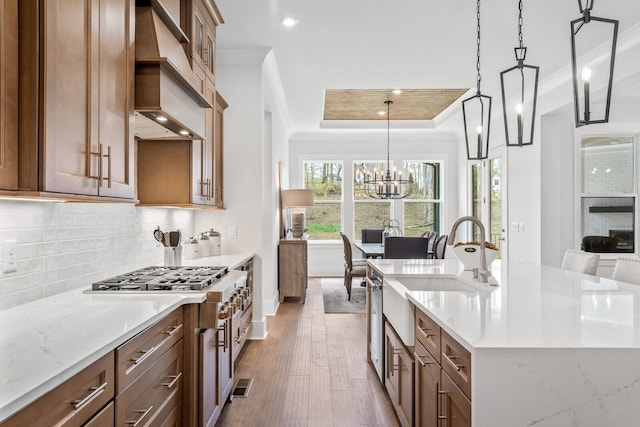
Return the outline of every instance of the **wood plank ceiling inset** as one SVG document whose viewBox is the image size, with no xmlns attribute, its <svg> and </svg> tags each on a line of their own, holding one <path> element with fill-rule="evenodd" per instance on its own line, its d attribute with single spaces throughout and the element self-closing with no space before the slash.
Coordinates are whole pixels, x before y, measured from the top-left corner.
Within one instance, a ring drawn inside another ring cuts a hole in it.
<svg viewBox="0 0 640 427">
<path fill-rule="evenodd" d="M 389 100 L 394 102 L 391 107 L 391 120 L 432 120 L 450 105 L 466 93 L 469 89 L 403 89 L 400 94 L 394 94 L 391 89 L 325 89 L 324 120 L 387 120 L 386 115 L 377 114 L 380 110 L 387 111 L 384 101 Z"/>
</svg>

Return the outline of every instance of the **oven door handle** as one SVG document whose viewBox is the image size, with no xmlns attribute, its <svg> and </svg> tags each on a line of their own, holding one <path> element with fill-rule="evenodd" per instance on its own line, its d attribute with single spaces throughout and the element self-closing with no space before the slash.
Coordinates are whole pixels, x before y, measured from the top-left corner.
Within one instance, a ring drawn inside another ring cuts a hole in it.
<svg viewBox="0 0 640 427">
<path fill-rule="evenodd" d="M 217 342 L 219 347 L 223 347 L 225 351 L 228 349 L 228 328 L 229 320 L 225 319 L 223 324 L 222 327 L 218 326 L 218 331 L 223 333 L 223 337 L 221 341 Z"/>
</svg>

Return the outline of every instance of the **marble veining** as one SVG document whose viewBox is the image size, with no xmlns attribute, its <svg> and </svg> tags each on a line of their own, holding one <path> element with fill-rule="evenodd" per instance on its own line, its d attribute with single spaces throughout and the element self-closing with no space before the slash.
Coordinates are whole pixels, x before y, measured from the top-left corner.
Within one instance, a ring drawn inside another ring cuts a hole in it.
<svg viewBox="0 0 640 427">
<path fill-rule="evenodd" d="M 162 318 L 181 305 L 203 302 L 207 296 L 203 293 L 167 293 L 113 294 L 85 293 L 91 288 L 88 282 L 86 288 L 76 289 L 0 311 L 0 346 L 2 353 L 0 360 L 0 422 L 70 378 L 127 340 Z M 254 254 L 220 255 L 219 256 L 190 260 L 184 265 L 224 265 L 234 269 L 251 258 Z"/>
<path fill-rule="evenodd" d="M 639 424 L 640 414 L 640 364 L 634 362 L 640 359 L 640 286 L 533 264 L 514 262 L 504 263 L 494 262 L 491 271 L 499 286 L 489 286 L 472 282 L 456 260 L 371 260 L 369 264 L 385 275 L 385 284 L 398 289 L 403 281 L 414 289 L 404 289 L 408 301 L 427 314 L 472 353 L 471 389 L 472 423 L 476 426 L 524 426 L 547 427 L 569 426 L 592 427 L 626 427 Z M 445 290 L 433 290 L 433 286 L 424 286 L 425 290 L 417 290 L 416 279 L 435 282 L 444 278 L 459 280 L 471 288 L 450 287 Z"/>
</svg>

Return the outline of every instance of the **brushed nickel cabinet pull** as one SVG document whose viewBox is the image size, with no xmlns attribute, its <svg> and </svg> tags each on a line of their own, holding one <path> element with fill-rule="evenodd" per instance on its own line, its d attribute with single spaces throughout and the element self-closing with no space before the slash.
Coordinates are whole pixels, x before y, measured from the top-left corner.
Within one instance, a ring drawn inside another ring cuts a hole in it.
<svg viewBox="0 0 640 427">
<path fill-rule="evenodd" d="M 453 359 L 456 359 L 456 356 L 450 356 L 448 355 L 444 352 L 442 352 L 442 355 L 445 359 L 456 371 L 459 371 L 466 366 L 462 365 L 459 365 L 455 363 Z"/>
<path fill-rule="evenodd" d="M 103 148 L 102 144 L 98 144 L 98 151 L 96 152 L 91 151 L 89 155 L 98 157 L 98 174 L 96 175 L 89 175 L 89 178 L 98 180 L 98 187 L 102 187 L 103 173 L 103 168 L 102 164 L 103 154 Z"/>
<path fill-rule="evenodd" d="M 421 365 L 423 367 L 427 367 L 425 366 L 430 365 L 434 363 L 430 361 L 424 361 L 422 357 L 415 352 L 414 351 L 414 356 L 418 361 Z"/>
<path fill-rule="evenodd" d="M 111 188 L 112 184 L 111 174 L 112 166 L 111 146 L 107 146 L 107 154 L 103 156 L 102 154 L 101 154 L 101 158 L 100 162 L 102 165 L 102 157 L 107 157 L 107 171 L 108 175 L 106 178 L 102 178 L 103 180 L 107 180 L 107 184 L 108 188 Z M 102 153 L 102 149 L 101 147 L 101 152 Z M 102 176 L 102 172 L 101 170 L 101 174 Z"/>
<path fill-rule="evenodd" d="M 169 336 L 173 336 L 176 333 L 181 329 L 183 325 L 181 324 L 177 325 L 175 325 L 170 328 L 172 329 L 164 332 Z"/>
<path fill-rule="evenodd" d="M 165 388 L 171 389 L 177 382 L 181 377 L 182 376 L 182 372 L 181 372 L 176 375 L 168 376 L 171 378 L 173 378 L 171 382 L 167 383 L 166 383 L 161 384 L 167 387 Z"/>
<path fill-rule="evenodd" d="M 137 358 L 132 358 L 131 361 L 133 361 L 135 365 L 141 363 L 152 354 L 154 353 L 157 348 L 155 347 L 151 347 L 151 348 L 147 350 L 143 350 L 139 351 L 144 354 L 143 355 Z"/>
<path fill-rule="evenodd" d="M 125 421 L 125 424 L 130 425 L 134 427 L 138 426 L 143 419 L 152 411 L 153 407 L 153 405 L 146 410 L 139 410 L 135 412 L 143 414 L 137 420 L 131 421 Z"/>
<path fill-rule="evenodd" d="M 96 397 L 103 391 L 106 389 L 108 383 L 106 381 L 98 387 L 92 387 L 89 389 L 91 392 L 81 400 L 75 400 L 71 402 L 75 409 L 77 410 L 84 406 Z"/>
<path fill-rule="evenodd" d="M 207 180 L 207 192 L 206 194 L 207 200 L 211 200 L 212 197 L 211 196 L 212 191 L 211 188 L 211 180 L 209 177 Z"/>
<path fill-rule="evenodd" d="M 435 334 L 431 334 L 429 333 L 430 329 L 428 328 L 424 328 L 420 327 L 418 328 L 422 331 L 426 338 L 428 338 L 434 336 L 435 336 Z"/>
</svg>

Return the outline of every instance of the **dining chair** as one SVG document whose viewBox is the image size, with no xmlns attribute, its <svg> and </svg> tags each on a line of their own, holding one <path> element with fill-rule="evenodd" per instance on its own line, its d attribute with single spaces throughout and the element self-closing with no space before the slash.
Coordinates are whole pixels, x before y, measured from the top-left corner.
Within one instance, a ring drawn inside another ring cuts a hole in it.
<svg viewBox="0 0 640 427">
<path fill-rule="evenodd" d="M 348 295 L 348 300 L 350 301 L 352 286 L 352 281 L 354 277 L 360 277 L 364 279 L 366 276 L 366 259 L 353 259 L 352 254 L 352 248 L 351 243 L 347 236 L 344 233 L 340 232 L 343 241 L 344 249 L 344 282 Z"/>
<path fill-rule="evenodd" d="M 638 285 L 640 285 L 640 258 L 636 258 L 618 257 L 615 265 L 612 277 L 615 280 L 621 281 Z"/>
<path fill-rule="evenodd" d="M 382 243 L 382 239 L 383 229 L 361 229 L 361 239 L 362 243 Z"/>
<path fill-rule="evenodd" d="M 600 256 L 599 254 L 591 253 L 587 253 L 575 250 L 566 250 L 561 267 L 563 269 L 591 275 L 596 275 L 598 267 Z"/>
<path fill-rule="evenodd" d="M 436 240 L 438 236 L 438 232 L 434 231 L 424 231 L 426 232 L 422 233 L 421 237 L 427 239 L 428 241 L 428 254 L 427 258 L 429 259 L 433 259 L 434 257 L 434 248 L 435 240 Z"/>
<path fill-rule="evenodd" d="M 426 259 L 428 254 L 428 240 L 421 237 L 388 237 L 385 239 L 384 250 L 384 259 Z"/>
<path fill-rule="evenodd" d="M 438 237 L 435 241 L 433 247 L 433 258 L 436 259 L 444 259 L 447 245 L 447 241 L 448 235 L 445 234 Z"/>
</svg>

